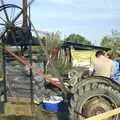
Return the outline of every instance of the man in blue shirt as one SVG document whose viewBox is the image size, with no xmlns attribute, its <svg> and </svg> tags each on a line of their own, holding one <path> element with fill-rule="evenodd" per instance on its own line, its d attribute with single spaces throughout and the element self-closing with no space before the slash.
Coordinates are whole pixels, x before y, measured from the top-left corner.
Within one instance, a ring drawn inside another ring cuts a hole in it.
<svg viewBox="0 0 120 120">
<path fill-rule="evenodd" d="M 111 76 L 113 80 L 114 80 L 120 84 L 120 63 L 114 60 L 113 61 L 113 65 L 112 76 Z"/>
</svg>

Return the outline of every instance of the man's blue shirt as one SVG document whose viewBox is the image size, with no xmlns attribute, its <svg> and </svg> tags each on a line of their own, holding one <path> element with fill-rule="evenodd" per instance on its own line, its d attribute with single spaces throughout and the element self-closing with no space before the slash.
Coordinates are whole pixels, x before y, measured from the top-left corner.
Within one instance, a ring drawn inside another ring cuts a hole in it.
<svg viewBox="0 0 120 120">
<path fill-rule="evenodd" d="M 114 60 L 113 61 L 113 66 L 112 75 L 112 79 L 119 83 L 120 83 L 120 63 Z"/>
</svg>

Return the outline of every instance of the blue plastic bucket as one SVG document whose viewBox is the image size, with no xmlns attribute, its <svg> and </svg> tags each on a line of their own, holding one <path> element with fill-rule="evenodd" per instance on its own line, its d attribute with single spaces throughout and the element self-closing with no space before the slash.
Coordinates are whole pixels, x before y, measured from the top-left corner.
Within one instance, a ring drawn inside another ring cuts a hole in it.
<svg viewBox="0 0 120 120">
<path fill-rule="evenodd" d="M 62 101 L 64 100 L 60 99 L 62 100 L 53 100 L 55 101 L 51 100 L 47 101 L 48 100 L 43 100 L 43 108 L 48 111 L 53 112 L 59 112 L 61 105 L 62 107 Z"/>
</svg>

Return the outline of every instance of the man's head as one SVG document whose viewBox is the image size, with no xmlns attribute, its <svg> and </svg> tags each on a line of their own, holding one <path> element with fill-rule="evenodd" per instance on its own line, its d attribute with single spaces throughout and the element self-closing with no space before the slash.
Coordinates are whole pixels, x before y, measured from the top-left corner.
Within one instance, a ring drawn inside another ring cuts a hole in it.
<svg viewBox="0 0 120 120">
<path fill-rule="evenodd" d="M 100 50 L 96 52 L 95 56 L 98 57 L 106 55 L 105 54 L 105 52 L 101 50 Z"/>
</svg>

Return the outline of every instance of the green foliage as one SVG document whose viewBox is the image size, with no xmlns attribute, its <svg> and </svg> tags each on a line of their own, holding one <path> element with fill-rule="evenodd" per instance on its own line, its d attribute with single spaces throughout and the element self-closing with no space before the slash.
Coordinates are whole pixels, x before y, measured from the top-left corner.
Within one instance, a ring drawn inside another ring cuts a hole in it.
<svg viewBox="0 0 120 120">
<path fill-rule="evenodd" d="M 49 53 L 50 53 L 52 49 L 59 46 L 61 42 L 61 40 L 60 33 L 58 32 L 53 32 L 51 33 L 45 35 L 47 36 L 36 38 L 38 37 L 33 36 L 32 38 L 33 40 L 37 40 L 41 42 L 42 42 L 43 45 L 45 50 Z M 42 49 L 41 44 L 40 44 L 36 46 L 33 46 L 32 48 L 33 50 L 38 51 L 43 51 L 43 47 Z"/>
<path fill-rule="evenodd" d="M 64 40 L 67 41 L 75 42 L 88 45 L 91 45 L 91 42 L 89 41 L 84 37 L 78 34 L 71 34 Z"/>
<path fill-rule="evenodd" d="M 52 76 L 56 76 L 58 72 L 60 76 L 61 75 L 67 74 L 70 67 L 70 64 L 63 64 L 58 60 L 53 60 L 52 63 L 54 66 L 56 71 L 53 71 L 51 65 L 49 66 L 47 71 L 48 73 L 54 75 Z"/>
<path fill-rule="evenodd" d="M 51 54 L 56 51 L 56 53 L 60 50 L 61 42 L 62 44 L 60 34 L 61 33 L 57 32 L 53 33 L 55 32 L 51 33 L 45 36 L 43 39 L 45 41 L 46 47 L 45 45 L 45 50 L 46 50 L 49 56 L 49 62 L 50 60 L 48 67 L 47 66 L 47 71 L 48 73 L 54 75 L 52 76 L 56 76 L 58 72 L 60 75 L 66 72 L 68 67 L 66 66 L 68 65 L 63 64 L 59 58 L 58 59 L 58 55 L 53 56 L 55 55 Z M 65 56 L 64 55 L 59 57 L 62 59 L 62 57 L 64 58 Z"/>
<path fill-rule="evenodd" d="M 61 42 L 61 40 L 60 33 L 58 32 L 53 33 L 55 32 L 51 33 L 45 36 L 47 37 L 45 37 L 46 43 L 46 49 L 48 53 L 52 52 L 50 51 L 57 47 L 60 46 Z"/>
<path fill-rule="evenodd" d="M 120 57 L 120 34 L 117 32 L 113 32 L 111 36 L 106 36 L 102 39 L 101 44 L 101 46 L 106 47 L 112 48 L 111 49 L 110 53 L 112 58 L 116 58 Z"/>
<path fill-rule="evenodd" d="M 43 62 L 45 59 L 46 58 L 42 55 L 43 56 L 38 56 L 37 58 L 39 62 Z"/>
</svg>

